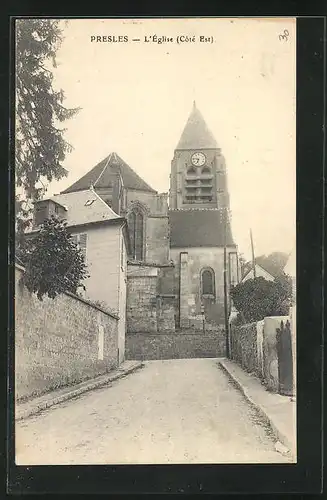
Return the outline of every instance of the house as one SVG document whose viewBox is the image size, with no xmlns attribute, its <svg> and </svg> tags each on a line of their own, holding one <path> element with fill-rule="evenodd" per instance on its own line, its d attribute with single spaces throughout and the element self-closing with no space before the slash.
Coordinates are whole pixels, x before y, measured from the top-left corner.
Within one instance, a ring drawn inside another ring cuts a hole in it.
<svg viewBox="0 0 327 500">
<path fill-rule="evenodd" d="M 119 316 L 118 330 L 119 362 L 123 361 L 124 355 L 126 320 L 126 292 L 127 270 L 127 256 L 129 252 L 129 238 L 126 219 L 118 214 L 91 188 L 67 194 L 61 194 L 36 202 L 34 213 L 34 224 L 31 233 L 35 232 L 45 219 L 53 215 L 66 220 L 68 229 L 83 252 L 87 266 L 89 276 L 84 283 L 84 298 L 104 306 Z"/>
<path fill-rule="evenodd" d="M 255 276 L 258 277 L 262 277 L 268 281 L 274 281 L 276 276 L 275 276 L 269 272 L 262 266 L 257 263 L 255 265 Z M 254 271 L 252 266 L 251 268 L 247 270 L 241 279 L 241 282 L 244 282 L 250 279 L 254 279 Z"/>
</svg>

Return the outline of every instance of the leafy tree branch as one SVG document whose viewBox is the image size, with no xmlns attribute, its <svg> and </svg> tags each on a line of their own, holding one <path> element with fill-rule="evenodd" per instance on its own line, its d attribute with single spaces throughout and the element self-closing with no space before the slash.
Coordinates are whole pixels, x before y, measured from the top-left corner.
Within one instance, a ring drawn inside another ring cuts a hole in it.
<svg viewBox="0 0 327 500">
<path fill-rule="evenodd" d="M 64 136 L 66 128 L 61 128 L 60 124 L 76 115 L 80 108 L 67 109 L 64 105 L 65 96 L 63 90 L 55 90 L 53 83 L 54 78 L 53 70 L 56 66 L 56 54 L 63 40 L 64 21 L 51 19 L 21 19 L 16 21 L 16 120 L 15 143 L 15 175 L 16 187 L 20 188 L 21 194 L 16 196 L 16 210 L 17 228 L 18 234 L 28 225 L 32 207 L 31 202 L 40 199 L 46 190 L 46 184 L 54 180 L 59 180 L 68 174 L 63 165 L 66 155 L 72 151 L 72 147 L 66 140 Z"/>
</svg>

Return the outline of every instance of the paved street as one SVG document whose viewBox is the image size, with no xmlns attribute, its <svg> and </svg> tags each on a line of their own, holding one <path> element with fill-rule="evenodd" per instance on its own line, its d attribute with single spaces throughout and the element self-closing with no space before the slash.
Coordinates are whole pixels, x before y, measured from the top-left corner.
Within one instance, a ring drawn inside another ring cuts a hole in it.
<svg viewBox="0 0 327 500">
<path fill-rule="evenodd" d="M 217 360 L 209 359 L 190 359 L 186 360 L 146 361 L 145 367 L 105 387 L 84 394 L 76 399 L 68 401 L 16 424 L 16 464 L 21 465 L 53 464 L 168 463 L 275 463 L 288 462 L 288 458 L 275 451 L 273 441 L 252 410 L 218 365 Z"/>
</svg>

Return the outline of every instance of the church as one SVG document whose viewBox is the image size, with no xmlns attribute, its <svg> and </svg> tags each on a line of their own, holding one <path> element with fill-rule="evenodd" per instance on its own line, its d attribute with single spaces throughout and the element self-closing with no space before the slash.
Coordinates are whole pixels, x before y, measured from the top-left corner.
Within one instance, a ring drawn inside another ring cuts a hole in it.
<svg viewBox="0 0 327 500">
<path fill-rule="evenodd" d="M 229 288 L 239 281 L 237 250 L 231 230 L 226 163 L 221 150 L 194 101 L 192 110 L 173 154 L 171 165 L 169 193 L 159 193 L 149 185 L 117 154 L 113 152 L 72 185 L 60 194 L 65 195 L 91 189 L 121 218 L 126 219 L 129 238 L 126 287 L 126 333 L 141 332 L 157 333 L 187 329 L 201 329 L 204 317 L 207 327 L 224 324 L 224 301 L 225 285 L 229 296 Z M 99 276 L 99 280 L 106 280 L 105 276 Z"/>
</svg>

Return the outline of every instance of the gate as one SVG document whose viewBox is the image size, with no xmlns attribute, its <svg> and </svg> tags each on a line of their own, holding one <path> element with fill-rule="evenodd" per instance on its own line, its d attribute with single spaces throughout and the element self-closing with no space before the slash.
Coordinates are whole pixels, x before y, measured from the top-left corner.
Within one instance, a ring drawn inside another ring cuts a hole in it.
<svg viewBox="0 0 327 500">
<path fill-rule="evenodd" d="M 277 344 L 278 368 L 279 390 L 280 394 L 292 396 L 293 394 L 293 369 L 292 348 L 292 344 L 290 323 L 288 320 L 285 324 L 282 320 L 279 328 L 276 329 L 277 334 L 276 337 Z"/>
</svg>

